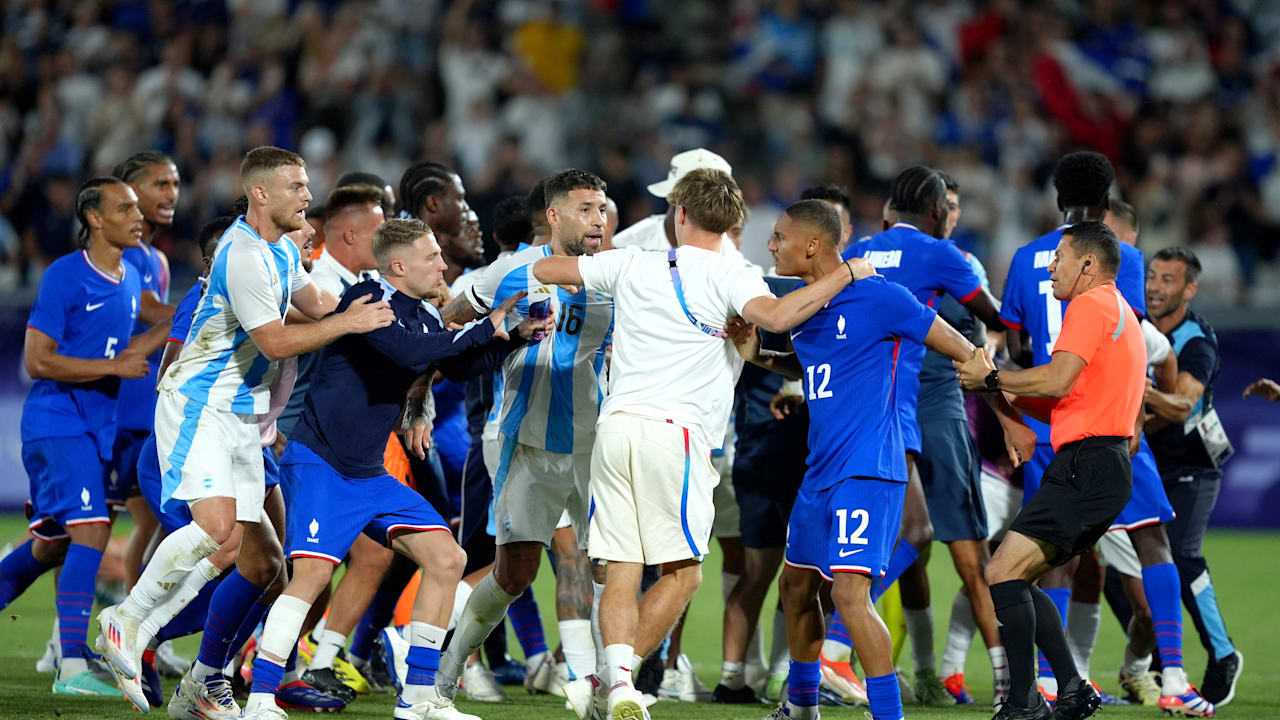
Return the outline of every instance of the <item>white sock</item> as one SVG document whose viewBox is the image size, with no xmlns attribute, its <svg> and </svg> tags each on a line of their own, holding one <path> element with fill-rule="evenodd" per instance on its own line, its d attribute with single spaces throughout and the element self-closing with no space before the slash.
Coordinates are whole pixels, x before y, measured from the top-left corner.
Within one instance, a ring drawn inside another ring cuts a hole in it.
<svg viewBox="0 0 1280 720">
<path fill-rule="evenodd" d="M 219 545 L 194 522 L 169 535 L 160 543 L 132 591 L 118 607 L 118 611 L 125 617 L 140 622 L 168 595 L 185 580 L 187 576 L 200 562 L 218 550 Z"/>
<path fill-rule="evenodd" d="M 311 605 L 302 599 L 282 593 L 273 604 L 267 616 L 257 647 L 263 661 L 274 662 L 262 654 L 269 654 L 279 658 L 278 664 L 285 665 L 300 635 Z M 245 716 L 262 708 L 274 706 L 275 700 L 274 693 L 255 692 L 250 694 L 245 706 Z"/>
<path fill-rule="evenodd" d="M 604 670 L 604 644 L 600 624 L 599 606 L 604 590 L 604 585 L 593 581 L 593 595 L 591 619 L 591 629 L 596 649 L 596 664 L 595 673 L 597 678 L 602 682 L 607 680 Z"/>
<path fill-rule="evenodd" d="M 58 674 L 59 680 L 64 681 L 68 680 L 79 674 L 88 671 L 87 662 L 83 657 L 79 658 L 63 658 L 59 666 Z"/>
<path fill-rule="evenodd" d="M 1006 652 L 1004 646 L 997 646 L 988 649 L 988 654 L 992 667 L 994 687 L 1008 689 L 1011 683 L 1009 666 Z"/>
<path fill-rule="evenodd" d="M 312 634 L 318 644 L 309 664 L 309 669 L 319 669 L 332 668 L 333 662 L 346 642 L 346 636 L 335 631 L 326 629 Z"/>
<path fill-rule="evenodd" d="M 470 585 L 465 582 L 460 580 L 455 590 L 455 597 L 447 630 L 454 630 L 472 593 L 472 589 Z"/>
<path fill-rule="evenodd" d="M 1187 692 L 1190 688 L 1189 681 L 1183 667 L 1178 666 L 1176 667 L 1163 667 L 1162 672 L 1161 692 L 1163 696 L 1168 697 L 1181 695 Z"/>
<path fill-rule="evenodd" d="M 326 630 L 327 617 L 323 615 L 316 624 L 310 634 L 310 638 L 313 642 Z"/>
<path fill-rule="evenodd" d="M 1079 674 L 1083 680 L 1089 680 L 1089 668 L 1099 629 L 1101 614 L 1101 607 L 1099 603 L 1085 603 L 1072 600 L 1069 604 L 1066 630 L 1069 648 L 1072 654 Z"/>
<path fill-rule="evenodd" d="M 451 680 L 459 679 L 468 659 L 480 646 L 505 615 L 507 608 L 517 597 L 505 592 L 498 584 L 492 572 L 483 578 L 473 590 L 458 621 L 454 636 L 447 651 L 442 655 L 439 673 Z"/>
<path fill-rule="evenodd" d="M 172 590 L 169 595 L 154 607 L 141 622 L 135 642 L 135 649 L 147 648 L 152 640 L 160 631 L 168 623 L 199 594 L 207 583 L 216 579 L 222 572 L 207 558 L 200 560 L 179 586 Z"/>
<path fill-rule="evenodd" d="M 411 647 L 419 647 L 438 650 L 443 646 L 447 630 L 424 622 L 414 621 L 408 627 L 408 637 Z M 406 682 L 403 689 L 402 698 L 405 702 L 411 705 L 425 701 L 434 691 L 434 684 L 428 685 L 411 684 Z"/>
<path fill-rule="evenodd" d="M 933 631 L 933 618 L 931 608 L 916 610 L 904 608 L 904 614 L 908 636 L 911 642 L 913 659 L 915 663 L 915 670 L 917 674 L 924 672 L 934 673 L 936 666 L 935 655 L 933 645 L 934 638 Z"/>
<path fill-rule="evenodd" d="M 952 602 L 946 642 L 942 658 L 940 676 L 945 678 L 964 671 L 965 660 L 972 643 L 976 627 L 971 600 L 962 590 L 958 590 Z"/>
<path fill-rule="evenodd" d="M 1038 676 L 1037 681 L 1038 685 L 1042 688 L 1046 694 L 1056 696 L 1058 693 L 1058 684 L 1056 677 L 1046 676 Z"/>
<path fill-rule="evenodd" d="M 721 684 L 732 690 L 739 690 L 745 686 L 744 662 L 722 661 Z"/>
<path fill-rule="evenodd" d="M 570 620 L 560 620 L 558 624 L 560 638 L 566 663 L 575 678 L 583 678 L 595 672 L 596 662 L 596 649 L 591 630 L 591 621 L 586 619 L 572 619 Z"/>
<path fill-rule="evenodd" d="M 789 673 L 790 654 L 789 649 L 785 614 L 779 606 L 775 610 L 773 622 L 773 631 L 769 661 L 770 675 L 784 675 Z"/>
<path fill-rule="evenodd" d="M 1135 676 L 1145 674 L 1150 671 L 1151 664 L 1153 659 L 1151 654 L 1140 656 L 1134 654 L 1128 644 L 1125 645 L 1124 655 L 1123 668 L 1128 675 Z"/>
<path fill-rule="evenodd" d="M 604 648 L 605 661 L 608 683 L 611 691 L 621 685 L 631 688 L 632 682 L 632 673 L 635 669 L 634 656 L 634 650 L 632 646 L 623 644 L 611 644 Z"/>
</svg>

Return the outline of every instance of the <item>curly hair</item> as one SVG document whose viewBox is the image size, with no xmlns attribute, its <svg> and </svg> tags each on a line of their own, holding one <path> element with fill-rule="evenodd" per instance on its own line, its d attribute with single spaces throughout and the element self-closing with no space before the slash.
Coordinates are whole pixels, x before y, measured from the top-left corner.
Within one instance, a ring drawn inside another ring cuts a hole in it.
<svg viewBox="0 0 1280 720">
<path fill-rule="evenodd" d="M 1067 154 L 1060 159 L 1053 172 L 1052 181 L 1058 195 L 1059 208 L 1083 207 L 1094 208 L 1103 204 L 1115 177 L 1114 170 L 1106 157 L 1099 153 L 1087 151 L 1080 151 Z"/>
</svg>

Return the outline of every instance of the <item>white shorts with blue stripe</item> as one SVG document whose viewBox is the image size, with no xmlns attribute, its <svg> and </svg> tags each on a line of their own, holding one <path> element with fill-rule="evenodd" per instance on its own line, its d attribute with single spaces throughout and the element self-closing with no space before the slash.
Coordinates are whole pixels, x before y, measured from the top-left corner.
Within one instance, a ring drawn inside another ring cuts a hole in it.
<svg viewBox="0 0 1280 720">
<path fill-rule="evenodd" d="M 720 478 L 711 461 L 711 449 L 696 428 L 688 428 L 672 421 L 615 412 L 600 419 L 591 463 L 591 494 L 594 505 L 590 523 L 588 554 L 592 559 L 655 565 L 705 557 L 715 515 L 713 492 Z"/>
<path fill-rule="evenodd" d="M 548 546 L 556 529 L 570 525 L 574 528 L 579 547 L 585 548 L 589 504 L 590 453 L 557 453 L 522 444 L 503 435 L 499 441 L 499 458 L 493 477 L 495 498 L 493 515 L 495 540 L 499 546 L 515 542 L 539 542 Z M 562 524 L 567 514 L 569 522 Z"/>
<path fill-rule="evenodd" d="M 185 503 L 189 505 L 206 498 L 228 497 L 236 499 L 236 520 L 243 522 L 260 522 L 265 492 L 263 455 L 256 415 L 248 415 L 219 410 L 192 399 L 179 392 L 162 390 L 159 394 L 156 411 L 156 445 L 160 466 L 162 507 L 168 511 Z"/>
</svg>

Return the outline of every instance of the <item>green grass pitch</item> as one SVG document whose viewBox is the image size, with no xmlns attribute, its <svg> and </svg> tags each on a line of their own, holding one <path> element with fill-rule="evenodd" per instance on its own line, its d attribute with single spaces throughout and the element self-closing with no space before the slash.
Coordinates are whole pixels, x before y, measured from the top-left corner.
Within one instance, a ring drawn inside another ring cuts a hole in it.
<svg viewBox="0 0 1280 720">
<path fill-rule="evenodd" d="M 1205 544 L 1214 572 L 1215 587 L 1233 638 L 1247 659 L 1235 701 L 1218 715 L 1233 720 L 1280 719 L 1280 574 L 1276 570 L 1280 533 L 1213 532 Z M 0 615 L 0 720 L 23 718 L 63 719 L 138 718 L 125 700 L 105 700 L 51 695 L 49 677 L 33 670 L 49 633 L 53 614 L 53 575 L 46 575 Z M 718 555 L 712 554 L 706 563 L 703 586 L 693 600 L 683 644 L 706 686 L 714 687 L 720 660 L 721 605 Z M 906 706 L 906 717 L 912 720 L 989 718 L 990 674 L 982 642 L 977 640 L 970 653 L 965 677 L 981 704 L 974 708 L 925 709 Z M 561 701 L 527 696 L 521 688 L 508 688 L 512 701 L 498 706 L 461 702 L 459 707 L 489 720 L 525 720 L 529 718 L 573 718 Z M 935 545 L 930 567 L 939 655 L 944 641 L 950 602 L 958 583 L 944 548 Z M 689 718 L 757 720 L 768 712 L 769 708 L 661 702 L 652 710 L 655 720 Z M 1093 675 L 1106 691 L 1116 692 L 1115 671 L 1121 658 L 1123 638 L 1109 610 L 1104 609 L 1101 633 L 1093 662 Z M 358 698 L 341 718 L 390 718 L 395 698 L 383 695 Z M 557 644 L 551 574 L 544 569 L 536 584 L 549 646 Z M 1188 620 L 1186 627 L 1185 658 L 1194 683 L 1203 675 L 1205 655 Z M 1148 707 L 1103 708 L 1099 718 L 1155 718 L 1160 713 Z M 0 543 L 19 538 L 24 528 L 20 516 L 0 515 Z M 823 708 L 824 718 L 863 718 L 865 708 Z M 185 655 L 194 656 L 197 640 L 189 637 L 178 645 Z M 903 652 L 903 664 L 910 665 L 910 648 Z M 167 717 L 163 707 L 152 716 Z M 166 694 L 175 681 L 166 680 Z M 512 638 L 513 655 L 519 648 Z M 123 525 L 116 534 L 128 532 Z"/>
</svg>

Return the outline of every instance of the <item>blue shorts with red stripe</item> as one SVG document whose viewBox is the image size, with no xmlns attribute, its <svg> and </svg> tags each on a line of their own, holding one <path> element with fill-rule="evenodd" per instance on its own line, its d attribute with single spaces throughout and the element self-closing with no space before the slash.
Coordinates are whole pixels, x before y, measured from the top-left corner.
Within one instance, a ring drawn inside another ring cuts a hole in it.
<svg viewBox="0 0 1280 720">
<path fill-rule="evenodd" d="M 106 463 L 101 459 L 95 441 L 85 435 L 46 438 L 24 442 L 20 453 L 29 478 L 30 506 L 28 513 L 30 530 L 38 539 L 55 540 L 67 537 L 65 528 L 80 525 L 111 522 L 103 480 Z"/>
<path fill-rule="evenodd" d="M 1152 453 L 1144 436 L 1141 441 L 1139 452 L 1132 458 L 1133 478 L 1132 492 L 1129 501 L 1111 525 L 1110 530 L 1124 529 L 1131 530 L 1151 525 L 1171 522 L 1176 517 L 1165 490 Z"/>
<path fill-rule="evenodd" d="M 802 487 L 791 512 L 785 554 L 786 565 L 813 570 L 832 581 L 835 572 L 855 572 L 875 578 L 884 574 L 900 530 L 906 487 L 905 483 L 865 478 L 848 478 L 829 488 L 813 490 Z"/>
<path fill-rule="evenodd" d="M 153 434 L 145 431 L 121 430 L 116 435 L 112 459 L 107 465 L 104 474 L 105 493 L 108 504 L 113 507 L 123 508 L 127 500 L 140 492 L 138 484 L 137 469 L 138 459 L 146 440 Z"/>
<path fill-rule="evenodd" d="M 424 497 L 388 474 L 369 478 L 353 478 L 342 475 L 307 446 L 297 441 L 290 441 L 280 460 L 281 489 L 285 492 L 287 526 L 285 551 L 288 557 L 312 557 L 325 559 L 337 564 L 345 557 L 358 535 L 362 533 L 387 546 L 397 533 L 409 531 L 450 531 L 448 524 Z"/>
</svg>

